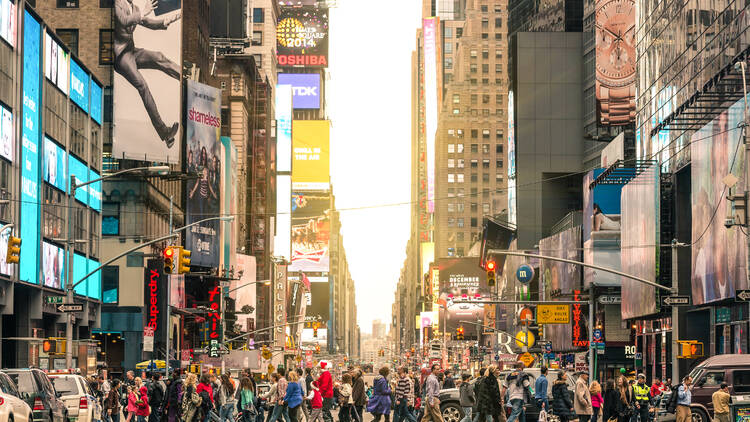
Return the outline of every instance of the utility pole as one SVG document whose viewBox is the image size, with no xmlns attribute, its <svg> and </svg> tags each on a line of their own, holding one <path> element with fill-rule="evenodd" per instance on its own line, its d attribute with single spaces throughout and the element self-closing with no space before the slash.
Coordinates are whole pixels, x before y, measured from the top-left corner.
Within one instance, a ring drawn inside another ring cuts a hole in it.
<svg viewBox="0 0 750 422">
<path fill-rule="evenodd" d="M 166 311 L 166 319 L 167 323 L 166 332 L 165 355 L 165 374 L 167 378 L 169 378 L 170 362 L 170 350 L 171 336 L 170 334 L 172 325 L 171 322 L 171 288 L 172 274 L 166 274 L 166 280 L 167 298 L 168 296 Z M 169 234 L 172 234 L 173 224 L 173 195 L 170 195 Z M 173 245 L 171 239 L 168 244 Z M 178 261 L 177 265 L 178 269 L 180 264 Z"/>
<path fill-rule="evenodd" d="M 672 340 L 671 351 L 672 377 L 673 383 L 679 383 L 680 381 L 679 375 L 678 354 L 679 322 L 679 315 L 678 306 L 672 306 L 672 313 L 671 317 L 672 321 Z M 672 263 L 672 285 L 673 293 L 676 294 L 679 292 L 678 263 L 678 247 L 680 245 L 675 238 L 671 243 Z"/>
</svg>

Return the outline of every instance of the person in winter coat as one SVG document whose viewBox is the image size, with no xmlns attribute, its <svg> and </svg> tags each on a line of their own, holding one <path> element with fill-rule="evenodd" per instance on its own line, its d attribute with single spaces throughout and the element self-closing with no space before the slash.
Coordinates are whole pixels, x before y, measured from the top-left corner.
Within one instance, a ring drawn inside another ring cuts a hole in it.
<svg viewBox="0 0 750 422">
<path fill-rule="evenodd" d="M 238 390 L 238 409 L 242 414 L 242 418 L 243 422 L 256 422 L 256 418 L 259 412 L 255 404 L 255 390 L 250 378 L 248 377 L 243 377 L 240 382 L 240 387 Z"/>
<path fill-rule="evenodd" d="M 478 372 L 478 376 L 473 385 L 474 394 L 475 398 L 475 403 L 472 409 L 473 418 L 473 422 L 479 422 L 479 412 L 478 408 L 479 404 L 479 400 L 481 395 L 481 390 L 483 387 L 483 382 L 484 376 L 486 372 L 486 368 L 481 367 Z"/>
<path fill-rule="evenodd" d="M 329 371 L 330 369 L 330 363 L 326 361 L 320 361 L 321 374 L 318 377 L 318 387 L 323 399 L 323 418 L 325 422 L 333 422 L 333 416 L 330 414 L 334 404 L 333 399 L 334 395 L 333 390 L 333 382 L 332 377 Z"/>
<path fill-rule="evenodd" d="M 563 371 L 559 371 L 558 378 L 553 384 L 552 391 L 553 401 L 551 406 L 555 415 L 560 418 L 560 422 L 567 422 L 573 414 L 574 405 L 569 396 L 567 384 L 567 374 Z"/>
<path fill-rule="evenodd" d="M 474 387 L 469 382 L 471 378 L 471 374 L 465 373 L 461 377 L 461 382 L 459 386 L 459 403 L 463 410 L 465 415 L 461 422 L 472 422 L 472 410 L 476 402 L 476 398 L 474 394 Z"/>
<path fill-rule="evenodd" d="M 227 374 L 221 374 L 221 382 L 216 396 L 218 400 L 216 404 L 217 409 L 219 409 L 219 417 L 222 422 L 234 422 L 237 407 L 237 403 L 234 397 L 235 388 L 231 380 Z"/>
<path fill-rule="evenodd" d="M 590 386 L 589 389 L 591 396 L 591 401 L 593 410 L 592 417 L 592 422 L 598 422 L 598 418 L 600 414 L 603 401 L 602 395 L 601 386 L 597 381 L 593 381 Z"/>
<path fill-rule="evenodd" d="M 148 391 L 148 401 L 151 407 L 151 411 L 148 418 L 149 422 L 159 422 L 161 418 L 161 411 L 165 393 L 165 386 L 161 379 L 161 374 L 155 373 L 152 378 L 152 382 Z"/>
<path fill-rule="evenodd" d="M 395 400 L 394 411 L 394 422 L 401 422 L 406 419 L 412 422 L 417 422 L 413 414 L 409 409 L 409 407 L 413 406 L 413 388 L 412 381 L 408 374 L 406 367 L 401 366 L 398 370 L 398 377 L 395 388 L 394 395 Z"/>
<path fill-rule="evenodd" d="M 352 383 L 352 398 L 355 412 L 356 412 L 359 422 L 362 422 L 363 413 L 364 407 L 367 402 L 367 397 L 365 393 L 365 388 L 362 370 L 360 369 L 355 369 L 353 374 Z"/>
<path fill-rule="evenodd" d="M 307 422 L 323 422 L 322 415 L 323 399 L 318 388 L 318 382 L 314 380 L 311 384 L 310 391 L 307 398 L 310 402 L 311 408 L 310 418 Z"/>
<path fill-rule="evenodd" d="M 342 382 L 339 391 L 339 405 L 340 403 L 339 418 L 339 422 L 350 422 L 352 419 L 353 412 L 354 414 L 352 396 L 352 378 L 350 373 L 344 373 L 342 377 Z"/>
<path fill-rule="evenodd" d="M 133 394 L 135 402 L 135 413 L 137 422 L 145 422 L 149 415 L 150 409 L 148 399 L 148 389 L 142 382 L 141 378 L 137 377 L 135 386 L 136 390 Z"/>
<path fill-rule="evenodd" d="M 197 378 L 195 374 L 189 373 L 186 377 L 183 386 L 183 392 L 181 402 L 181 409 L 180 416 L 182 422 L 202 422 L 204 417 L 201 410 L 202 399 L 196 391 L 196 386 Z"/>
<path fill-rule="evenodd" d="M 605 383 L 605 388 L 602 407 L 602 418 L 603 422 L 615 421 L 617 418 L 617 403 L 620 401 L 619 392 L 615 385 L 614 380 L 610 379 Z"/>
<path fill-rule="evenodd" d="M 496 420 L 503 411 L 502 401 L 503 399 L 500 392 L 500 386 L 497 378 L 500 373 L 499 368 L 494 365 L 490 365 L 487 369 L 484 376 L 477 400 L 478 402 L 479 422 L 485 421 L 490 417 Z"/>
<path fill-rule="evenodd" d="M 618 422 L 629 422 L 634 412 L 635 400 L 635 396 L 633 390 L 628 381 L 624 376 L 619 376 L 618 385 L 619 395 L 620 399 L 617 404 L 617 412 Z"/>
<path fill-rule="evenodd" d="M 390 422 L 391 398 L 391 390 L 388 383 L 387 377 L 389 373 L 388 367 L 382 367 L 379 371 L 379 375 L 373 380 L 373 395 L 370 399 L 367 405 L 367 411 L 373 414 L 374 416 L 373 422 L 377 422 L 380 421 L 381 416 L 384 416 L 385 422 Z"/>
<path fill-rule="evenodd" d="M 589 422 L 590 419 L 593 412 L 591 397 L 588 384 L 589 375 L 588 372 L 580 372 L 576 382 L 574 402 L 574 408 L 580 422 Z"/>
<path fill-rule="evenodd" d="M 180 376 L 180 370 L 175 370 L 170 384 L 167 391 L 166 406 L 167 422 L 178 422 L 181 409 L 181 403 L 180 401 L 183 390 L 183 382 Z"/>
<path fill-rule="evenodd" d="M 117 378 L 112 383 L 109 392 L 103 402 L 103 411 L 105 420 L 111 422 L 119 422 L 120 418 L 120 396 L 119 392 L 120 382 Z"/>
<path fill-rule="evenodd" d="M 304 398 L 302 389 L 299 383 L 299 375 L 294 371 L 290 371 L 288 375 L 288 382 L 284 398 L 288 411 L 291 422 L 298 422 L 300 418 L 299 414 L 301 409 L 300 408 Z"/>
</svg>

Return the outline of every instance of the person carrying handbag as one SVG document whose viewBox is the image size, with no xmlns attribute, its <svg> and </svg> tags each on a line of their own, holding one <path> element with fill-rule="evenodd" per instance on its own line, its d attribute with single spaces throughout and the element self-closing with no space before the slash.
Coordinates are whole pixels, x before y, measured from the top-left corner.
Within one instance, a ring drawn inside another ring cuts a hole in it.
<svg viewBox="0 0 750 422">
<path fill-rule="evenodd" d="M 628 381 L 624 376 L 621 376 L 618 381 L 618 387 L 620 399 L 618 403 L 617 414 L 618 422 L 629 422 L 634 412 L 635 400 L 635 396 L 633 390 Z"/>
</svg>

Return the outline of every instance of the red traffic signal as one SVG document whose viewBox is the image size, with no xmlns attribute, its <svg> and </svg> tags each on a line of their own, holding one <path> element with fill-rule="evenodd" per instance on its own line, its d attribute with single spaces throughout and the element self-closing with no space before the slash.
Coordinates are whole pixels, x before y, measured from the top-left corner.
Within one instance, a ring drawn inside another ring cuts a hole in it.
<svg viewBox="0 0 750 422">
<path fill-rule="evenodd" d="M 491 261 L 491 260 L 486 262 L 486 270 L 489 271 L 493 271 L 496 269 L 496 265 L 495 261 Z"/>
</svg>

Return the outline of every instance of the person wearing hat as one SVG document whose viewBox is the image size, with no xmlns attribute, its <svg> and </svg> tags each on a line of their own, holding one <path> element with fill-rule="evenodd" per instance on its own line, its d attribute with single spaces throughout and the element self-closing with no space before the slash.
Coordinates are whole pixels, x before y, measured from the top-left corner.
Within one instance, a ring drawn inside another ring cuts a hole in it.
<svg viewBox="0 0 750 422">
<path fill-rule="evenodd" d="M 329 371 L 330 363 L 324 360 L 320 362 L 321 372 L 318 378 L 318 387 L 323 400 L 322 406 L 323 412 L 323 420 L 326 422 L 333 422 L 333 417 L 331 413 L 331 409 L 333 405 L 333 386 L 332 377 Z"/>
<path fill-rule="evenodd" d="M 646 382 L 646 376 L 640 372 L 637 377 L 637 383 L 632 387 L 635 394 L 635 411 L 640 417 L 641 422 L 648 422 L 649 420 L 650 389 Z"/>
<path fill-rule="evenodd" d="M 588 384 L 589 375 L 588 372 L 582 371 L 578 373 L 578 378 L 576 382 L 574 401 L 574 409 L 578 417 L 579 422 L 589 422 L 593 411 L 590 392 Z"/>
</svg>

